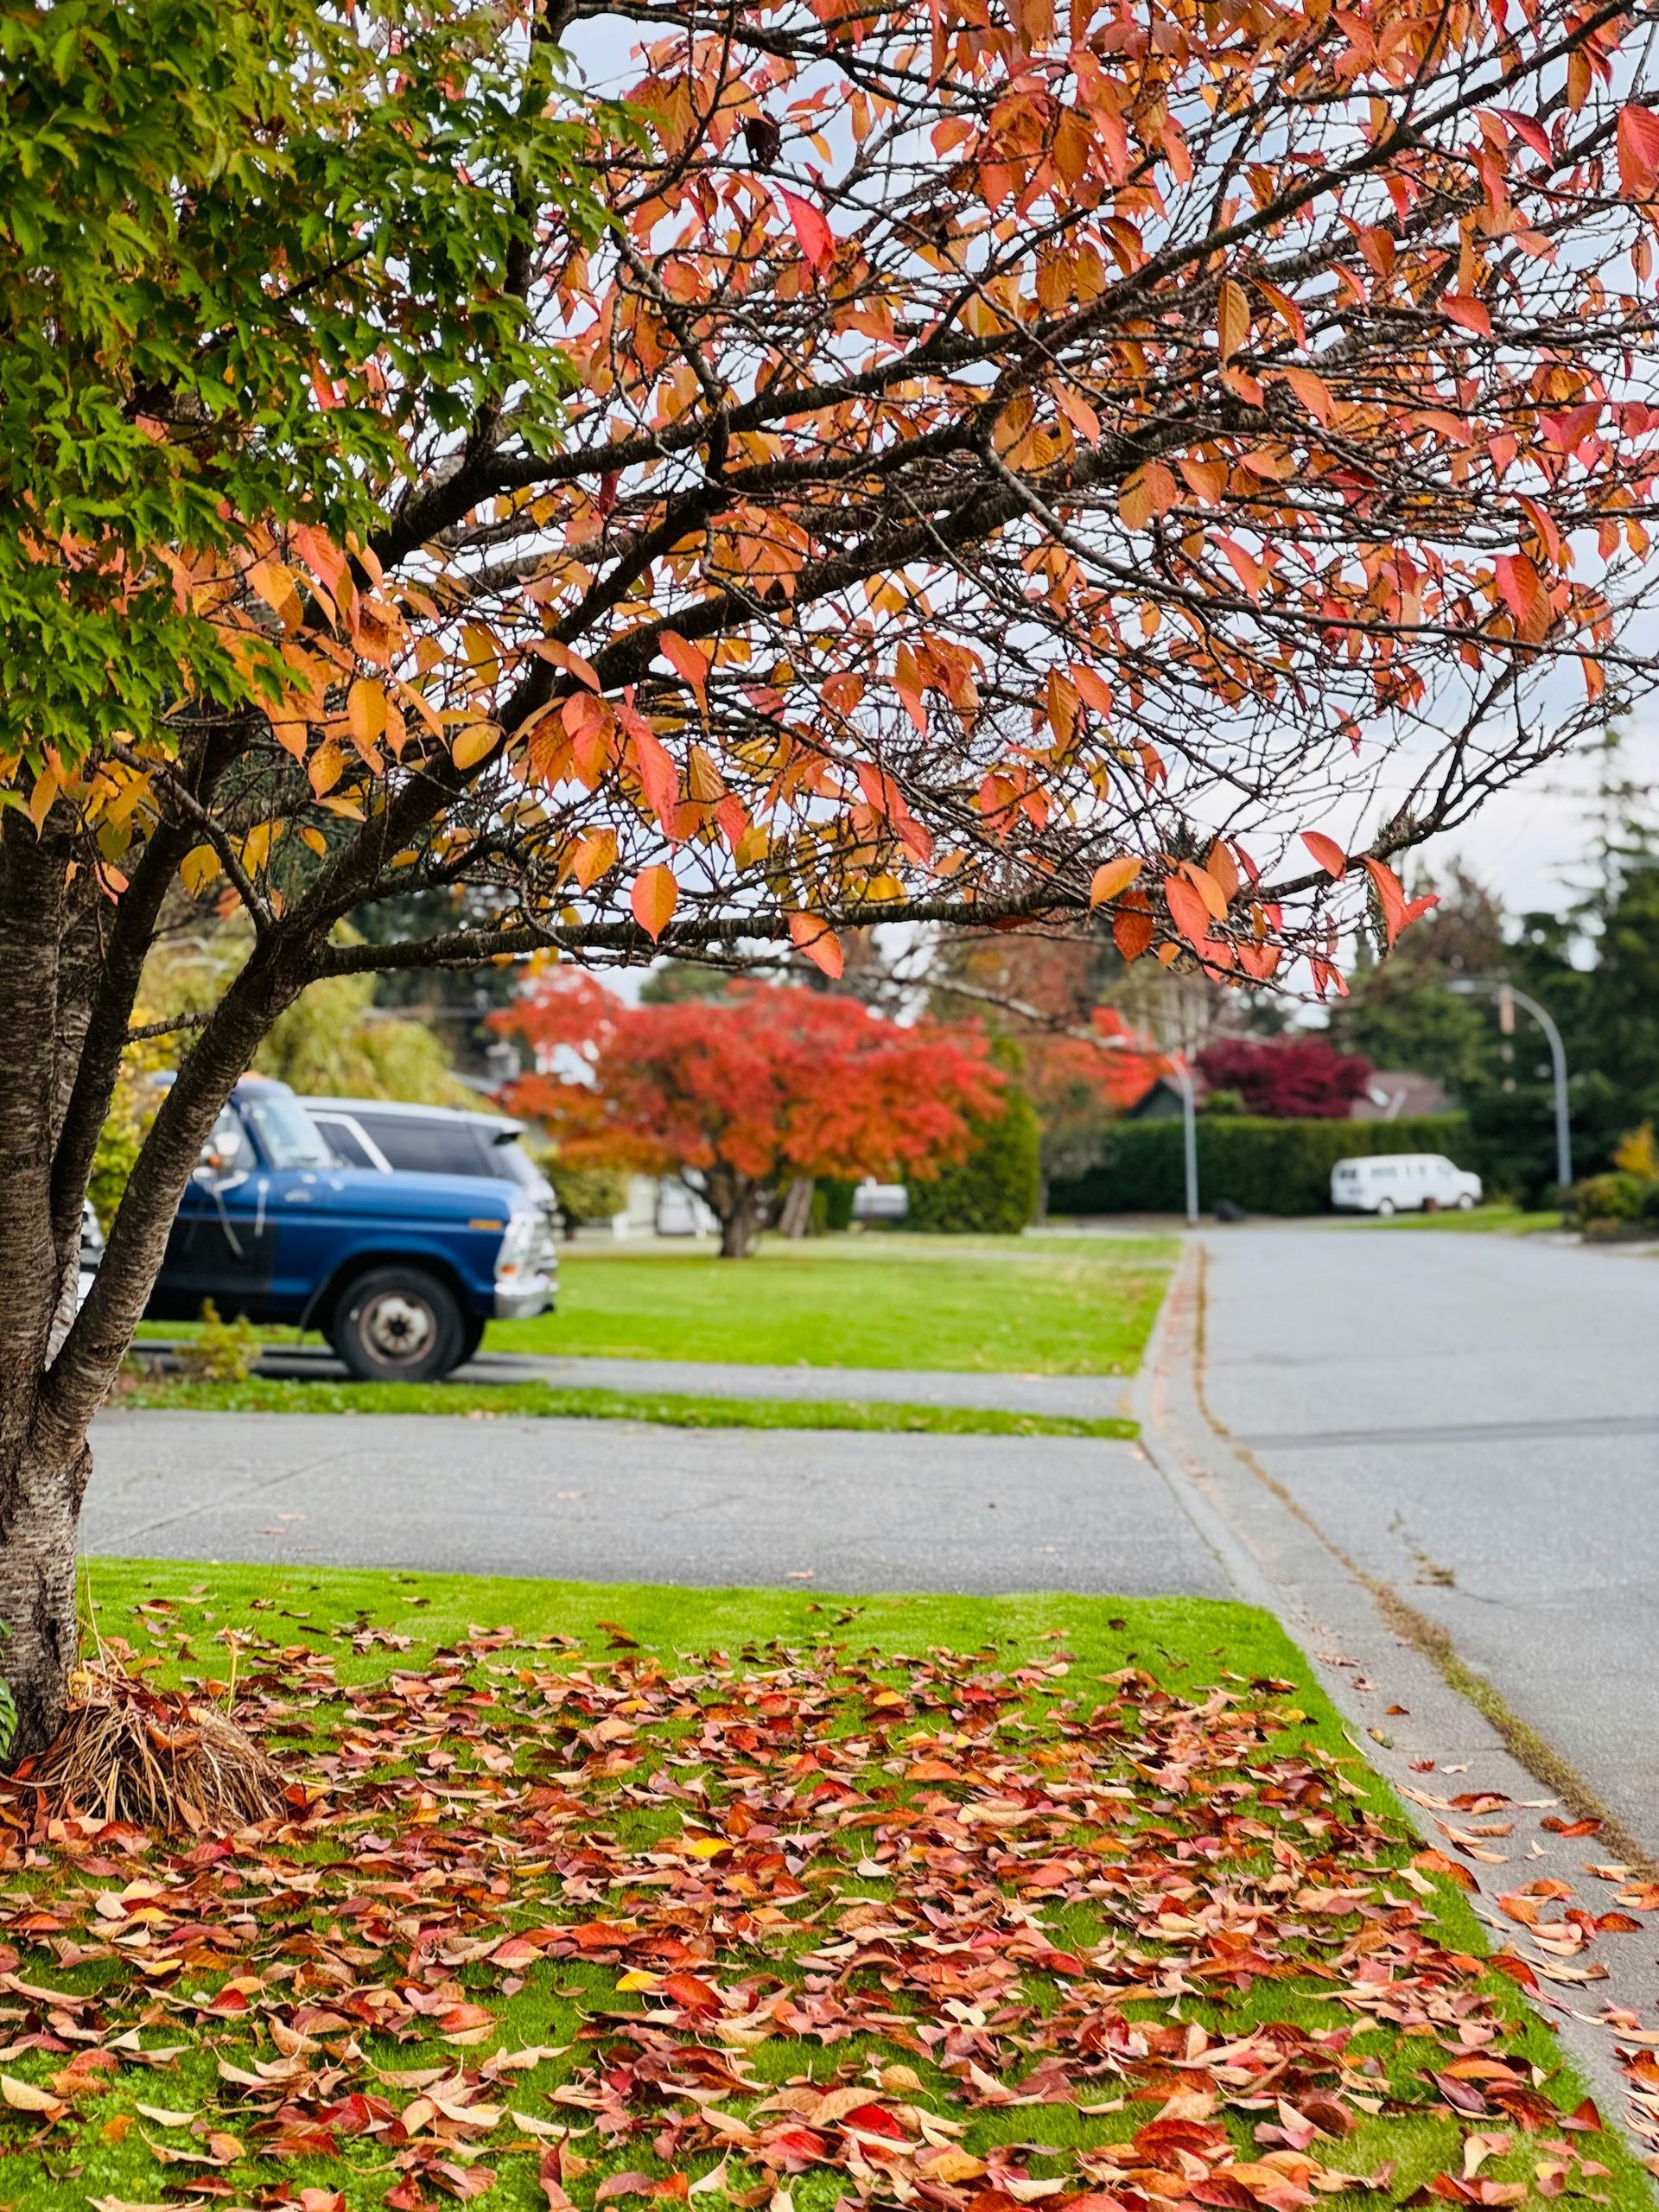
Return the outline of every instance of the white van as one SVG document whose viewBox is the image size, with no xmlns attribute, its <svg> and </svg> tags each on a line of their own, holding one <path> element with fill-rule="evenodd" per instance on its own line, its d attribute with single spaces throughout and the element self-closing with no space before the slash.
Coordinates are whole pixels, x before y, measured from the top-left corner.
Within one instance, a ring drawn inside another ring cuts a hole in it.
<svg viewBox="0 0 1659 2212">
<path fill-rule="evenodd" d="M 1352 1157 L 1338 1162 L 1332 1171 L 1331 1193 L 1333 1208 L 1386 1217 L 1405 1211 L 1434 1211 L 1445 1208 L 1471 1209 L 1480 1202 L 1484 1190 L 1478 1176 L 1459 1169 L 1444 1154 L 1401 1154 Z"/>
</svg>

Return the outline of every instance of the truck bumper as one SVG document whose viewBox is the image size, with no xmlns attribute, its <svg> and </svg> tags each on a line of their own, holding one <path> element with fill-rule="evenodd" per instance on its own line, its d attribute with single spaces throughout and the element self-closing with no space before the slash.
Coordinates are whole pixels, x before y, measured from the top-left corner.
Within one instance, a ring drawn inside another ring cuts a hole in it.
<svg viewBox="0 0 1659 2212">
<path fill-rule="evenodd" d="M 493 1314 L 498 1319 L 531 1318 L 553 1307 L 556 1299 L 556 1285 L 544 1277 L 515 1284 L 507 1289 L 497 1285 L 493 1296 Z"/>
</svg>

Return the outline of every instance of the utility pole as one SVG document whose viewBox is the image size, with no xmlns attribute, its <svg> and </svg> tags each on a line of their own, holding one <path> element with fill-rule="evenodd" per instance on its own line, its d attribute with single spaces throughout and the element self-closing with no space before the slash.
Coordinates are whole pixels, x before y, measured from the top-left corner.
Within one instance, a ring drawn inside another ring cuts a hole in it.
<svg viewBox="0 0 1659 2212">
<path fill-rule="evenodd" d="M 1505 1034 L 1513 1033 L 1513 1008 L 1517 1006 L 1529 1014 L 1544 1032 L 1551 1055 L 1556 1145 L 1556 1181 L 1564 1192 L 1573 1182 L 1567 1070 L 1563 1041 L 1558 1027 L 1545 1007 L 1504 979 L 1453 978 L 1446 988 L 1461 996 L 1489 992 L 1497 999 L 1500 1027 Z"/>
</svg>

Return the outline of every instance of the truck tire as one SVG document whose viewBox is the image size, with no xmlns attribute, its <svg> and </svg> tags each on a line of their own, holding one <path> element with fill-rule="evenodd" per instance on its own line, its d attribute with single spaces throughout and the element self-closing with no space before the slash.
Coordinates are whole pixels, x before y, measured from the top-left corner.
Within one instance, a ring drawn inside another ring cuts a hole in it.
<svg viewBox="0 0 1659 2212">
<path fill-rule="evenodd" d="M 336 1304 L 327 1334 L 334 1351 L 353 1375 L 364 1380 L 424 1382 L 446 1375 L 460 1362 L 464 1339 L 464 1320 L 453 1290 L 437 1276 L 416 1266 L 393 1263 L 368 1270 L 348 1285 Z"/>
<path fill-rule="evenodd" d="M 486 1324 L 485 1319 L 474 1316 L 464 1316 L 461 1320 L 459 1355 L 455 1363 L 456 1366 L 461 1366 L 471 1361 L 479 1351 Z"/>
</svg>

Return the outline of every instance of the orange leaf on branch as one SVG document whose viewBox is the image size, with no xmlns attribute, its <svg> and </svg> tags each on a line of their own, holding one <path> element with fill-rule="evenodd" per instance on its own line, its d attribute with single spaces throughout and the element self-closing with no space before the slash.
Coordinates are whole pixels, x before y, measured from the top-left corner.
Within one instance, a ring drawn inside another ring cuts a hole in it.
<svg viewBox="0 0 1659 2212">
<path fill-rule="evenodd" d="M 831 980 L 838 980 L 843 972 L 844 957 L 841 942 L 833 929 L 819 917 L 801 912 L 789 914 L 787 924 L 791 941 L 799 950 Z"/>
<path fill-rule="evenodd" d="M 653 941 L 659 940 L 677 907 L 679 886 L 671 869 L 664 864 L 655 864 L 639 872 L 630 891 L 630 904 L 635 920 Z"/>
<path fill-rule="evenodd" d="M 1345 874 L 1349 864 L 1349 856 L 1334 840 L 1321 832 L 1303 832 L 1300 839 L 1320 868 L 1333 878 L 1340 879 Z"/>
<path fill-rule="evenodd" d="M 1382 914 L 1388 944 L 1392 948 L 1402 931 L 1440 903 L 1440 893 L 1426 893 L 1408 901 L 1397 875 L 1384 862 L 1366 855 L 1362 863 L 1374 887 Z"/>
<path fill-rule="evenodd" d="M 1103 864 L 1095 870 L 1090 884 L 1090 904 L 1092 908 L 1116 899 L 1133 885 L 1141 872 L 1142 863 L 1136 856 L 1123 856 Z"/>
</svg>

